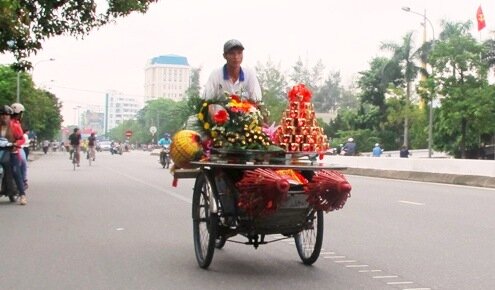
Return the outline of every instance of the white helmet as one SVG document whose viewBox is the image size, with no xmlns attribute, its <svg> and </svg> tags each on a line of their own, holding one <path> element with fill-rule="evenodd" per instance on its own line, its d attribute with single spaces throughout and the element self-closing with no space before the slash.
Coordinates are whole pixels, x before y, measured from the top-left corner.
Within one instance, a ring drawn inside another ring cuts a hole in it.
<svg viewBox="0 0 495 290">
<path fill-rule="evenodd" d="M 11 106 L 11 107 L 13 110 L 14 114 L 19 114 L 23 112 L 24 112 L 25 109 L 23 105 L 19 103 L 13 103 Z"/>
<path fill-rule="evenodd" d="M 348 138 L 348 142 L 353 142 L 355 140 L 352 138 Z"/>
<path fill-rule="evenodd" d="M 377 143 L 376 142 L 375 147 L 380 145 L 378 144 L 380 143 Z"/>
</svg>

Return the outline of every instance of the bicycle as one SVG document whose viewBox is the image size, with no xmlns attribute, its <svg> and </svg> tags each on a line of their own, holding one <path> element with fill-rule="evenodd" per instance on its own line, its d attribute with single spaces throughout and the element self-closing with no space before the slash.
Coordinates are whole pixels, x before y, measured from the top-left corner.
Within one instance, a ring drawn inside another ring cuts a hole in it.
<svg viewBox="0 0 495 290">
<path fill-rule="evenodd" d="M 72 160 L 73 168 L 74 172 L 76 169 L 76 165 L 78 168 L 79 164 L 78 166 L 78 162 L 80 155 L 80 153 L 77 147 L 78 146 L 73 146 L 73 156 Z"/>
<path fill-rule="evenodd" d="M 88 150 L 87 154 L 87 158 L 89 163 L 89 166 L 91 166 L 92 161 L 95 161 L 95 148 L 93 147 L 89 147 Z"/>
</svg>

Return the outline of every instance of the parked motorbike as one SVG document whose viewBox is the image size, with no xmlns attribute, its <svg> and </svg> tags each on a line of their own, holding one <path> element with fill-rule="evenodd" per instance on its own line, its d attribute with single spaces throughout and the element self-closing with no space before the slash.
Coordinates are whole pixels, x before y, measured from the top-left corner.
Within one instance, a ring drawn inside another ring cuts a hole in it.
<svg viewBox="0 0 495 290">
<path fill-rule="evenodd" d="M 163 167 L 164 168 L 169 168 L 170 162 L 170 145 L 168 144 L 162 146 L 162 149 L 160 153 L 160 163 Z"/>
<path fill-rule="evenodd" d="M 10 150 L 14 145 L 5 138 L 0 137 L 0 196 L 4 196 L 8 197 L 10 202 L 16 202 L 18 198 L 18 194 L 15 188 L 15 186 L 10 168 Z"/>
</svg>

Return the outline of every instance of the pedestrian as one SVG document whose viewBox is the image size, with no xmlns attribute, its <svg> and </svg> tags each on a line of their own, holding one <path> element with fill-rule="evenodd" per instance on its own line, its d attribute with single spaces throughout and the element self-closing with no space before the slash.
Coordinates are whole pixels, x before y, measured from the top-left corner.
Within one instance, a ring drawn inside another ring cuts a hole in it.
<svg viewBox="0 0 495 290">
<path fill-rule="evenodd" d="M 383 152 L 383 149 L 381 148 L 379 143 L 376 143 L 373 149 L 372 150 L 372 156 L 375 157 L 380 157 Z"/>
<path fill-rule="evenodd" d="M 227 63 L 212 72 L 205 86 L 204 98 L 208 100 L 222 96 L 225 92 L 237 95 L 243 98 L 248 98 L 254 101 L 261 101 L 262 97 L 261 90 L 255 71 L 246 67 L 241 67 L 243 56 L 244 47 L 239 40 L 231 39 L 224 44 L 223 51 L 223 56 Z"/>
<path fill-rule="evenodd" d="M 409 151 L 407 146 L 405 145 L 403 145 L 400 150 L 400 157 L 403 158 L 408 158 L 410 154 L 411 155 Z"/>
<path fill-rule="evenodd" d="M 350 138 L 348 138 L 347 143 L 345 143 L 342 149 L 343 155 L 348 156 L 352 156 L 356 155 L 356 146 L 357 146 L 352 137 Z"/>
</svg>

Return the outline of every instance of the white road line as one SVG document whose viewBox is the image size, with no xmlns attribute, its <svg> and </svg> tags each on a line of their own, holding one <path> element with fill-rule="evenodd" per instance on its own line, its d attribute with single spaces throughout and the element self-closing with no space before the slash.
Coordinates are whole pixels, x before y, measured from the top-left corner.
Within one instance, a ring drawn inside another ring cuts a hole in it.
<svg viewBox="0 0 495 290">
<path fill-rule="evenodd" d="M 369 265 L 364 265 L 365 264 L 361 265 L 347 265 L 344 267 L 351 268 L 360 268 L 369 267 Z"/>
<path fill-rule="evenodd" d="M 385 284 L 392 285 L 401 285 L 408 284 L 412 284 L 415 282 L 409 281 L 399 281 L 397 282 L 388 282 Z"/>
<path fill-rule="evenodd" d="M 329 255 L 327 254 L 331 255 L 334 255 L 336 253 L 334 252 L 321 252 L 322 255 Z"/>
<path fill-rule="evenodd" d="M 404 290 L 431 290 L 431 288 L 404 288 L 406 289 L 401 289 Z"/>
<path fill-rule="evenodd" d="M 396 278 L 399 276 L 395 275 L 386 275 L 384 276 L 374 276 L 371 278 L 378 279 L 383 279 L 392 278 Z"/>
<path fill-rule="evenodd" d="M 375 272 L 382 272 L 382 270 L 375 269 L 373 270 L 360 270 L 358 271 L 362 273 Z"/>
<path fill-rule="evenodd" d="M 424 205 L 424 203 L 413 202 L 411 201 L 400 200 L 397 202 L 401 203 L 415 205 Z"/>
<path fill-rule="evenodd" d="M 335 259 L 346 258 L 346 256 L 324 256 L 325 259 Z"/>
<path fill-rule="evenodd" d="M 337 263 L 352 263 L 357 261 L 354 260 L 340 260 L 336 261 L 333 262 Z"/>
</svg>

